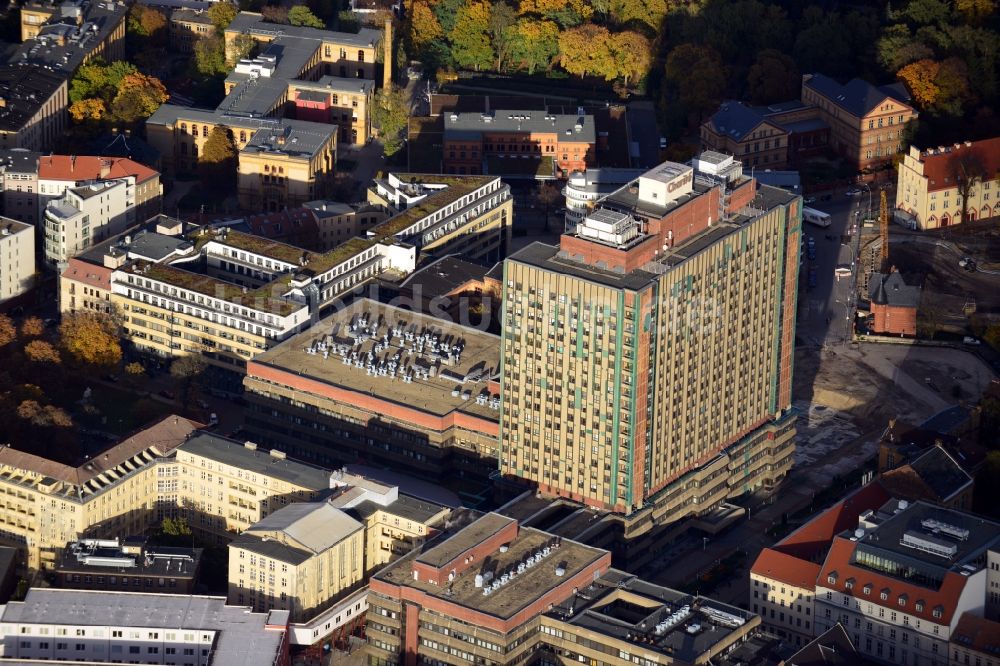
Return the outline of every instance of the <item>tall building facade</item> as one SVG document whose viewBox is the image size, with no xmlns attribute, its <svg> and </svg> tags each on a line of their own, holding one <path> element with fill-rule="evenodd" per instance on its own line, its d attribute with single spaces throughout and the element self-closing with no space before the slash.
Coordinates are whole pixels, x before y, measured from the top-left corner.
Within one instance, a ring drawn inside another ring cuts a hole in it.
<svg viewBox="0 0 1000 666">
<path fill-rule="evenodd" d="M 730 157 L 707 153 L 693 167 L 666 162 L 606 197 L 558 247 L 535 243 L 507 259 L 504 272 L 500 473 L 536 484 L 540 491 L 625 515 L 633 536 L 686 516 L 707 513 L 727 499 L 758 489 L 771 490 L 791 468 L 795 424 L 790 408 L 801 205 L 799 198 L 743 177 L 741 165 Z"/>
</svg>

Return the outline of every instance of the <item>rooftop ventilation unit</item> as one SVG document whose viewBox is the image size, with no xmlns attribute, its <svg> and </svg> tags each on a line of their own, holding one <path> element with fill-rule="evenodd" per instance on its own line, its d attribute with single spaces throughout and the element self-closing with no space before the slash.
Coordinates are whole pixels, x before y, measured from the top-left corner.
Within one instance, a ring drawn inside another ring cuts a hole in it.
<svg viewBox="0 0 1000 666">
<path fill-rule="evenodd" d="M 964 541 L 968 539 L 970 533 L 968 529 L 963 528 L 934 519 L 930 518 L 926 518 L 920 521 L 923 528 L 935 534 L 944 534 L 953 538 Z"/>
</svg>

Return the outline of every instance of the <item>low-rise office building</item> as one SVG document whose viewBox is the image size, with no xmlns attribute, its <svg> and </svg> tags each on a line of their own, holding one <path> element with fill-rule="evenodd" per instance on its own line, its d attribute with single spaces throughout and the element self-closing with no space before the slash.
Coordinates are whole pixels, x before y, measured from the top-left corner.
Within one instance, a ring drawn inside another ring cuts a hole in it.
<svg viewBox="0 0 1000 666">
<path fill-rule="evenodd" d="M 174 664 L 178 666 L 289 666 L 289 619 L 286 611 L 255 613 L 246 607 L 228 606 L 222 597 L 31 588 L 24 601 L 10 602 L 0 610 L 0 657 L 22 664 L 118 662 L 144 664 Z"/>
<path fill-rule="evenodd" d="M 542 664 L 597 661 L 609 664 L 699 664 L 726 654 L 745 639 L 760 621 L 756 615 L 707 599 L 652 585 L 610 567 L 610 553 L 519 525 L 515 520 L 491 513 L 455 528 L 377 573 L 370 582 L 368 624 L 369 665 L 405 663 L 519 663 L 533 659 Z"/>
<path fill-rule="evenodd" d="M 368 192 L 368 203 L 384 206 L 392 215 L 375 229 L 382 234 L 391 234 L 402 241 L 415 245 L 422 254 L 429 253 L 439 256 L 457 254 L 472 260 L 499 261 L 506 252 L 512 234 L 513 204 L 510 188 L 497 176 L 473 176 L 459 177 L 427 174 L 389 173 L 385 179 L 377 178 Z"/>
<path fill-rule="evenodd" d="M 19 148 L 34 151 L 44 150 L 51 146 L 54 140 L 61 135 L 68 125 L 68 77 L 40 68 L 20 63 L 11 62 L 0 66 L 0 148 L 5 149 Z"/>
<path fill-rule="evenodd" d="M 144 537 L 129 537 L 120 542 L 118 538 L 110 539 L 83 539 L 67 544 L 53 574 L 58 587 L 74 589 L 89 589 L 128 592 L 151 592 L 177 594 L 193 593 L 200 566 L 202 549 L 155 546 L 149 545 Z"/>
<path fill-rule="evenodd" d="M 499 402 L 495 374 L 498 370 L 499 337 L 467 326 L 362 298 L 248 363 L 244 386 L 249 407 L 246 426 L 255 439 L 286 451 L 292 456 L 330 467 L 361 461 L 406 472 L 475 495 L 483 492 L 496 465 Z"/>
<path fill-rule="evenodd" d="M 23 294 L 32 287 L 36 270 L 35 259 L 35 228 L 31 225 L 0 216 L 0 303 Z"/>
<path fill-rule="evenodd" d="M 576 171 L 582 171 L 595 164 L 597 140 L 593 116 L 582 112 L 575 114 L 551 114 L 540 111 L 498 111 L 478 113 L 451 112 L 444 115 L 443 146 L 443 168 L 447 174 L 517 174 L 547 178 L 560 177 Z"/>
<path fill-rule="evenodd" d="M 966 218 L 971 221 L 1000 216 L 1000 136 L 991 139 L 923 149 L 911 146 L 899 166 L 897 181 L 896 219 L 914 228 L 925 230 L 950 226 L 961 223 Z"/>
</svg>

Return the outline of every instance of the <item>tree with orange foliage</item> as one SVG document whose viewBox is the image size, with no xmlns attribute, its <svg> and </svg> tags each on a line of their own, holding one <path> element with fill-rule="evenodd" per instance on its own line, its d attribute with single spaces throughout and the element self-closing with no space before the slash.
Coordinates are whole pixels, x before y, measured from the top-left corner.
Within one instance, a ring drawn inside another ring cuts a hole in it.
<svg viewBox="0 0 1000 666">
<path fill-rule="evenodd" d="M 936 61 L 929 59 L 922 59 L 905 66 L 897 72 L 897 76 L 904 84 L 918 106 L 924 109 L 928 108 L 935 104 L 941 91 L 935 82 L 940 66 Z"/>
<path fill-rule="evenodd" d="M 45 326 L 43 320 L 38 317 L 33 316 L 29 316 L 21 323 L 21 336 L 26 338 L 31 337 L 38 337 L 43 334 Z"/>
<path fill-rule="evenodd" d="M 126 75 L 122 80 L 117 94 L 112 102 L 112 109 L 116 117 L 125 122 L 134 122 L 148 118 L 168 99 L 169 95 L 164 85 L 158 78 L 138 72 L 134 72 Z"/>
<path fill-rule="evenodd" d="M 17 330 L 12 320 L 8 315 L 0 313 L 0 347 L 3 347 L 16 339 L 17 334 Z"/>
<path fill-rule="evenodd" d="M 101 99 L 93 98 L 87 98 L 71 104 L 68 110 L 71 117 L 75 122 L 80 123 L 91 121 L 95 122 L 103 120 L 107 115 L 107 109 L 104 103 Z"/>
<path fill-rule="evenodd" d="M 122 352 L 118 335 L 118 328 L 114 320 L 108 315 L 104 313 L 82 311 L 65 314 L 59 328 L 63 347 L 77 361 L 85 364 L 106 367 L 113 366 L 121 360 Z"/>
<path fill-rule="evenodd" d="M 422 49 L 435 40 L 441 39 L 444 35 L 443 30 L 429 3 L 425 0 L 418 0 L 410 7 L 409 20 L 409 38 L 412 45 L 417 51 Z"/>
<path fill-rule="evenodd" d="M 42 340 L 33 340 L 26 344 L 24 348 L 25 355 L 32 361 L 38 363 L 60 364 L 62 359 L 57 349 L 49 342 Z"/>
</svg>

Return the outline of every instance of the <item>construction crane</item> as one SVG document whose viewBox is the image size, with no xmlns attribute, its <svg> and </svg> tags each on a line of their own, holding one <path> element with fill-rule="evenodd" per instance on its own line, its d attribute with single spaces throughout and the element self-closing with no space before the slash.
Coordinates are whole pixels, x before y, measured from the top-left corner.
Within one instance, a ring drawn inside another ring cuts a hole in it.
<svg viewBox="0 0 1000 666">
<path fill-rule="evenodd" d="M 883 189 L 880 194 L 880 214 L 879 223 L 881 247 L 881 262 L 880 271 L 885 274 L 889 269 L 889 212 L 886 193 Z"/>
</svg>

